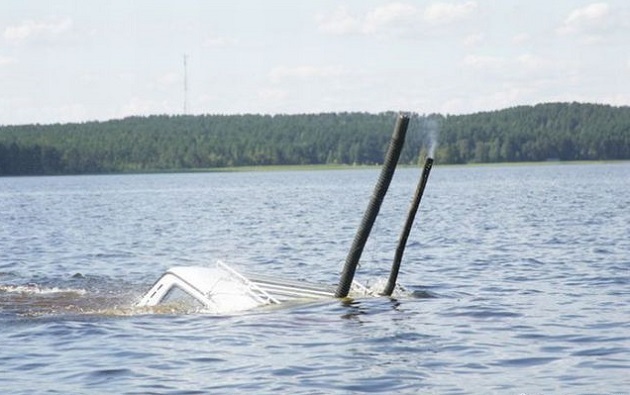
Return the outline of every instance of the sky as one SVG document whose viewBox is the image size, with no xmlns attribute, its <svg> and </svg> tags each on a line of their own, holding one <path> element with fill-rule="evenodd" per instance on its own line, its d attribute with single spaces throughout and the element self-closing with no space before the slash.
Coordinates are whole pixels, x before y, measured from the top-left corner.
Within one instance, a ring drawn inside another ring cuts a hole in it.
<svg viewBox="0 0 630 395">
<path fill-rule="evenodd" d="M 410 111 L 419 113 L 464 114 L 549 102 L 583 102 L 630 106 L 630 2 L 626 0 L 589 1 L 575 0 L 483 0 L 441 1 L 329 0 L 216 0 L 18 0 L 0 2 L 0 125 L 41 124 L 95 121 L 160 114 L 294 114 L 298 113 Z"/>
</svg>

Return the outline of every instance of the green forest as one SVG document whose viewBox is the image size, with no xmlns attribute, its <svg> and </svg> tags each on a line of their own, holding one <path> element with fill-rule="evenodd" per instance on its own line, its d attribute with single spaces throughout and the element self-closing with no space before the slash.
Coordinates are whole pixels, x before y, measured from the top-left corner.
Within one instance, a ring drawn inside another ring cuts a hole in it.
<svg viewBox="0 0 630 395">
<path fill-rule="evenodd" d="M 86 174 L 155 171 L 180 171 L 245 166 L 335 164 L 361 165 L 381 163 L 397 117 L 396 112 L 372 113 L 349 112 L 288 115 L 161 115 L 95 122 L 43 125 L 0 126 L 0 176 L 25 175 Z M 439 164 L 453 164 L 561 160 L 630 160 L 630 108 L 586 103 L 547 103 L 465 115 L 413 114 L 400 163 L 413 164 L 428 153 L 435 141 L 435 161 Z"/>
</svg>

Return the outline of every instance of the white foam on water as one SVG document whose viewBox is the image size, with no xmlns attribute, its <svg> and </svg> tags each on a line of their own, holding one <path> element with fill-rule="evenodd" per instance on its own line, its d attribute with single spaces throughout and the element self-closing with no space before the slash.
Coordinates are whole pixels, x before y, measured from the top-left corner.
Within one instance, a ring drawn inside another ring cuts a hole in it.
<svg viewBox="0 0 630 395">
<path fill-rule="evenodd" d="M 84 295 L 87 291 L 83 289 L 66 288 L 52 287 L 43 287 L 36 284 L 28 284 L 26 285 L 0 285 L 0 292 L 9 293 L 14 293 L 34 295 L 45 294 L 67 294 Z"/>
<path fill-rule="evenodd" d="M 379 277 L 368 282 L 365 286 L 368 292 L 365 296 L 380 296 L 384 289 L 385 289 L 389 279 L 386 277 Z M 405 297 L 411 294 L 398 284 L 397 283 L 392 293 L 391 297 L 396 298 Z"/>
</svg>

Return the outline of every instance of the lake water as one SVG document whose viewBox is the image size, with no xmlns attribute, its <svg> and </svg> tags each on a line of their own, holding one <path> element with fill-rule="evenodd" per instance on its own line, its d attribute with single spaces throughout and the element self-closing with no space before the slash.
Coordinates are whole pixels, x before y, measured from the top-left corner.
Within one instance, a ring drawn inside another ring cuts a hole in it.
<svg viewBox="0 0 630 395">
<path fill-rule="evenodd" d="M 471 394 L 630 394 L 630 162 L 610 164 L 555 164 L 526 166 L 434 167 L 404 257 L 399 281 L 406 289 L 394 298 L 378 297 L 342 301 L 334 299 L 219 316 L 179 311 L 142 311 L 132 306 L 167 268 L 179 265 L 212 265 L 220 259 L 241 270 L 324 283 L 335 284 L 378 175 L 378 169 L 314 171 L 0 178 L 0 394 L 217 394 L 252 393 L 321 394 L 376 393 Z M 420 169 L 399 168 L 362 258 L 356 279 L 372 286 L 386 278 Z"/>
</svg>

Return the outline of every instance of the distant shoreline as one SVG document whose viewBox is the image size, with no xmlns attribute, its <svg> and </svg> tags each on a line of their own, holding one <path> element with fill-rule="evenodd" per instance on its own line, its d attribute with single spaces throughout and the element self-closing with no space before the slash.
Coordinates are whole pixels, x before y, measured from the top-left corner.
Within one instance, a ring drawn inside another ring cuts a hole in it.
<svg viewBox="0 0 630 395">
<path fill-rule="evenodd" d="M 49 175 L 12 175 L 0 176 L 2 178 L 45 177 L 101 176 L 124 175 L 180 174 L 203 173 L 255 173 L 305 171 L 328 171 L 351 170 L 377 170 L 381 168 L 381 165 L 271 165 L 267 166 L 251 166 L 197 169 L 148 170 L 142 171 L 131 171 L 104 173 L 61 174 Z M 547 166 L 560 165 L 564 166 L 581 165 L 620 164 L 630 163 L 630 160 L 590 160 L 588 161 L 554 161 L 520 162 L 479 163 L 457 164 L 442 164 L 436 163 L 435 166 L 446 168 L 468 168 L 491 167 L 506 167 Z M 398 169 L 407 169 L 422 168 L 419 166 L 404 164 L 399 164 Z"/>
</svg>

